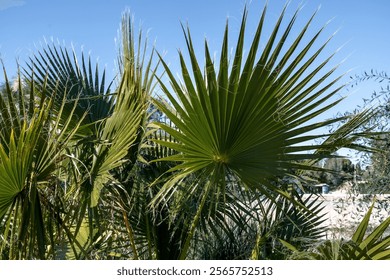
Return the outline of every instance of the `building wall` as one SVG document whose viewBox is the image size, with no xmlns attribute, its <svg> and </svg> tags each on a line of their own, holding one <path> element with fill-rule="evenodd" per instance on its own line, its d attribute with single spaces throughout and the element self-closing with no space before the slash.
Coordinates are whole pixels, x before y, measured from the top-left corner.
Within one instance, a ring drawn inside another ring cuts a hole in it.
<svg viewBox="0 0 390 280">
<path fill-rule="evenodd" d="M 340 193 L 323 194 L 320 199 L 324 206 L 323 213 L 327 219 L 326 224 L 328 227 L 327 238 L 332 239 L 336 238 L 337 239 L 341 238 L 350 239 L 361 221 L 374 201 L 374 196 L 376 199 L 370 220 L 369 229 L 377 226 L 387 218 L 390 216 L 390 195 L 371 195 Z"/>
</svg>

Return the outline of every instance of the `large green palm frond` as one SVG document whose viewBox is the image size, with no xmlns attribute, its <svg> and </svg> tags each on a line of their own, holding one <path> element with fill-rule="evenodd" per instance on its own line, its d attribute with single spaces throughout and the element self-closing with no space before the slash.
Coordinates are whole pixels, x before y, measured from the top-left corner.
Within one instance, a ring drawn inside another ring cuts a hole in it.
<svg viewBox="0 0 390 280">
<path fill-rule="evenodd" d="M 10 258 L 46 258 L 49 254 L 47 245 L 53 246 L 59 236 L 55 234 L 56 228 L 63 225 L 58 214 L 60 206 L 56 205 L 55 196 L 50 195 L 61 191 L 57 189 L 62 187 L 62 183 L 54 179 L 61 168 L 63 162 L 67 157 L 66 151 L 85 115 L 81 115 L 75 125 L 71 125 L 76 108 L 77 100 L 75 100 L 73 107 L 68 113 L 68 117 L 64 119 L 63 114 L 66 102 L 64 98 L 60 107 L 54 109 L 54 98 L 57 88 L 51 89 L 51 97 L 44 97 L 32 80 L 30 87 L 25 87 L 21 82 L 22 78 L 18 75 L 16 89 L 12 89 L 6 76 L 6 92 L 7 100 L 0 96 L 2 111 L 0 122 L 0 127 L 4 128 L 0 132 L 0 224 L 2 243 L 0 249 L 1 257 Z M 60 219 L 52 223 L 45 224 L 46 218 L 52 216 Z M 44 83 L 40 88 L 49 91 Z M 27 92 L 30 91 L 29 98 L 25 97 Z M 37 95 L 41 95 L 37 104 Z M 55 111 L 56 118 L 51 117 Z M 48 215 L 43 214 L 47 211 Z"/>
<path fill-rule="evenodd" d="M 122 46 L 120 50 L 119 59 L 118 87 L 111 93 L 111 83 L 106 89 L 105 74 L 100 75 L 98 64 L 92 66 L 91 58 L 85 59 L 83 54 L 78 58 L 74 50 L 70 52 L 65 48 L 48 45 L 30 60 L 28 68 L 34 70 L 34 75 L 28 75 L 28 80 L 33 81 L 39 86 L 45 84 L 47 89 L 58 88 L 54 97 L 54 109 L 60 108 L 61 100 L 66 100 L 62 116 L 71 108 L 75 107 L 73 116 L 81 116 L 87 114 L 77 132 L 78 138 L 74 139 L 74 145 L 67 149 L 70 156 L 67 167 L 70 188 L 75 200 L 79 202 L 72 209 L 75 217 L 69 217 L 69 221 L 75 224 L 73 232 L 76 236 L 84 226 L 85 218 L 89 218 L 90 234 L 89 238 L 93 240 L 94 226 L 98 225 L 103 232 L 104 224 L 99 218 L 98 204 L 101 192 L 107 185 L 122 185 L 120 173 L 124 179 L 128 175 L 138 158 L 138 152 L 143 135 L 146 130 L 147 109 L 149 105 L 149 97 L 155 85 L 154 74 L 156 67 L 153 63 L 153 51 L 148 57 L 141 33 L 138 39 L 138 50 L 134 38 L 134 32 L 129 13 L 125 13 L 122 19 Z M 43 96 L 52 94 L 49 90 L 44 92 Z"/>
<path fill-rule="evenodd" d="M 144 100 L 145 96 L 137 95 L 139 94 L 133 84 L 128 84 L 129 75 L 126 71 L 119 88 L 113 113 L 103 124 L 101 129 L 100 142 L 95 148 L 95 153 L 93 156 L 93 163 L 90 175 L 90 179 L 94 189 L 92 197 L 92 206 L 96 206 L 97 202 L 98 194 L 103 186 L 107 183 L 114 180 L 110 173 L 110 171 L 121 166 L 126 159 L 129 150 L 137 138 L 143 115 L 147 108 Z"/>
<path fill-rule="evenodd" d="M 177 182 L 191 174 L 198 174 L 200 180 L 188 192 L 198 193 L 198 212 L 194 219 L 195 226 L 205 205 L 215 205 L 206 201 L 223 201 L 226 190 L 226 178 L 232 175 L 236 177 L 248 187 L 270 196 L 276 192 L 289 196 L 274 184 L 275 178 L 283 178 L 293 169 L 312 169 L 304 161 L 328 157 L 336 149 L 349 145 L 357 138 L 351 137 L 351 131 L 343 130 L 347 134 L 330 135 L 339 141 L 326 141 L 321 144 L 306 144 L 329 135 L 316 133 L 316 130 L 341 121 L 348 121 L 344 117 L 321 121 L 314 121 L 314 119 L 332 108 L 342 100 L 336 96 L 341 88 L 336 85 L 340 77 L 331 78 L 337 67 L 326 70 L 333 54 L 324 59 L 321 58 L 329 39 L 317 47 L 323 27 L 310 36 L 308 31 L 315 14 L 307 22 L 299 32 L 292 32 L 299 10 L 285 24 L 285 7 L 274 26 L 270 36 L 263 44 L 264 48 L 260 49 L 260 39 L 265 26 L 266 6 L 262 13 L 248 53 L 244 56 L 244 38 L 247 12 L 244 13 L 232 63 L 229 65 L 228 26 L 226 26 L 219 62 L 215 63 L 205 42 L 205 66 L 203 72 L 196 55 L 189 29 L 183 28 L 191 67 L 189 68 L 183 54 L 179 53 L 182 75 L 182 82 L 177 80 L 165 62 L 163 64 L 170 81 L 172 90 L 161 81 L 161 86 L 172 106 L 167 106 L 158 100 L 154 100 L 158 106 L 174 124 L 174 128 L 161 124 L 157 124 L 175 138 L 176 142 L 155 141 L 177 151 L 176 155 L 164 159 L 180 163 L 172 170 L 177 172 L 155 198 L 154 203 L 165 203 L 169 197 L 179 198 L 178 194 L 172 195 L 177 189 Z M 360 123 L 370 115 L 366 114 L 359 119 Z"/>
</svg>

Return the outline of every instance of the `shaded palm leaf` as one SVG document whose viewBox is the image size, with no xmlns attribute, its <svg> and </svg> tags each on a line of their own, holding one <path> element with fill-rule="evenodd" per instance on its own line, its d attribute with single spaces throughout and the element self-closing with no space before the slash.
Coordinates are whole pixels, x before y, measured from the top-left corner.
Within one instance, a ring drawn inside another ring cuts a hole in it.
<svg viewBox="0 0 390 280">
<path fill-rule="evenodd" d="M 326 229 L 324 225 L 325 220 L 324 205 L 318 198 L 311 195 L 304 198 L 302 196 L 302 206 L 294 203 L 282 196 L 278 196 L 274 201 L 266 200 L 261 201 L 259 205 L 259 231 L 257 239 L 257 243 L 252 252 L 252 258 L 257 259 L 283 259 L 286 255 L 284 243 L 302 250 L 308 248 L 312 243 L 324 238 Z"/>
<path fill-rule="evenodd" d="M 146 44 L 140 32 L 137 43 L 134 39 L 134 27 L 128 11 L 122 16 L 121 42 L 118 79 L 120 84 L 110 98 L 112 106 L 110 114 L 100 121 L 91 140 L 81 140 L 75 150 L 76 158 L 80 161 L 75 163 L 80 171 L 78 183 L 81 187 L 81 200 L 75 233 L 81 230 L 83 217 L 88 214 L 90 231 L 89 239 L 93 241 L 94 225 L 98 224 L 102 233 L 107 231 L 115 233 L 109 241 L 113 244 L 118 244 L 118 248 L 112 252 L 115 256 L 131 258 L 138 258 L 140 252 L 144 253 L 143 245 L 147 235 L 141 237 L 143 223 L 134 220 L 132 213 L 128 213 L 129 209 L 143 209 L 149 202 L 147 191 L 142 189 L 137 199 L 132 200 L 133 194 L 137 192 L 138 188 L 145 188 L 134 175 L 136 172 L 138 160 L 143 161 L 140 151 L 146 140 L 148 132 L 147 124 L 150 96 L 155 85 L 154 75 L 158 66 L 153 64 L 153 51 L 147 55 Z M 100 215 L 115 215 L 118 219 L 111 221 L 102 221 Z M 148 213 L 146 209 L 142 214 L 147 218 Z M 118 238 L 113 237 L 119 232 Z"/>
<path fill-rule="evenodd" d="M 146 45 L 142 47 L 142 33 L 140 33 L 138 40 L 138 52 L 136 52 L 136 45 L 134 39 L 134 32 L 129 12 L 123 14 L 122 23 L 122 43 L 121 56 L 119 57 L 120 71 L 120 77 L 121 81 L 113 100 L 114 107 L 111 115 L 108 119 L 104 121 L 100 127 L 99 136 L 100 143 L 95 147 L 94 151 L 93 164 L 91 168 L 91 178 L 96 184 L 93 190 L 98 192 L 108 182 L 114 180 L 109 171 L 122 166 L 126 162 L 133 166 L 137 159 L 137 155 L 146 129 L 147 110 L 149 105 L 149 99 L 155 85 L 154 81 L 154 77 L 157 67 L 152 65 L 153 59 L 153 52 L 146 60 Z M 96 192 L 92 197 L 92 205 L 96 206 L 97 200 Z"/>
<path fill-rule="evenodd" d="M 87 111 L 87 116 L 83 121 L 83 126 L 77 133 L 82 137 L 97 135 L 95 123 L 103 120 L 112 113 L 113 99 L 111 98 L 110 89 L 112 81 L 106 89 L 105 76 L 105 70 L 100 76 L 98 63 L 93 68 L 90 56 L 86 61 L 83 52 L 81 55 L 81 60 L 78 60 L 75 50 L 69 51 L 65 47 L 47 44 L 44 49 L 30 59 L 30 63 L 27 66 L 26 75 L 28 80 L 34 80 L 37 86 L 41 86 L 44 84 L 48 91 L 42 91 L 43 98 L 47 94 L 51 94 L 53 88 L 57 88 L 57 94 L 54 99 L 54 104 L 57 108 L 61 106 L 62 100 L 65 98 L 68 102 L 65 106 L 64 117 L 67 117 L 66 113 L 72 108 L 74 100 L 78 100 L 75 114 L 80 117 Z"/>
</svg>

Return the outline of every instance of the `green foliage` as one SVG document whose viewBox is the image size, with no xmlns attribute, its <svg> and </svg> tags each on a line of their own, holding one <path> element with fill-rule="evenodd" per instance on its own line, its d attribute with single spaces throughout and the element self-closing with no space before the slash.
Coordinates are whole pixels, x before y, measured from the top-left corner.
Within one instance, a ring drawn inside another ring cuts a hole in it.
<svg viewBox="0 0 390 280">
<path fill-rule="evenodd" d="M 323 170 L 314 164 L 330 157 L 341 147 L 365 150 L 371 149 L 359 144 L 359 139 L 372 137 L 369 130 L 357 130 L 374 114 L 374 110 L 367 110 L 358 114 L 321 121 L 316 119 L 340 102 L 337 95 L 341 87 L 336 87 L 339 77 L 331 78 L 337 67 L 326 70 L 333 54 L 320 61 L 328 40 L 318 46 L 323 27 L 310 36 L 309 28 L 314 16 L 294 35 L 298 11 L 286 22 L 286 7 L 282 12 L 263 48 L 259 46 L 267 22 L 265 6 L 247 55 L 244 55 L 247 11 L 244 12 L 233 58 L 229 57 L 229 28 L 226 24 L 219 62 L 212 61 L 210 49 L 205 42 L 205 67 L 200 65 L 189 28 L 183 28 L 189 59 L 180 52 L 182 83 L 174 77 L 173 71 L 160 55 L 156 63 L 154 50 L 149 53 L 141 32 L 135 37 L 133 23 L 127 11 L 122 18 L 122 33 L 116 89 L 113 83 L 107 83 L 98 65 L 92 65 L 91 59 L 60 46 L 48 45 L 31 58 L 23 74 L 18 72 L 15 87 L 6 79 L 0 97 L 0 259 L 175 259 L 198 258 L 239 259 L 277 259 L 286 257 L 287 247 L 305 251 L 312 242 L 323 235 L 321 204 L 315 199 L 304 199 L 282 182 L 285 177 L 299 179 L 304 170 L 316 172 Z M 378 243 L 376 238 L 360 240 L 360 234 L 354 242 L 367 245 L 372 250 L 387 248 L 388 243 Z M 341 122 L 340 127 L 332 133 L 317 135 L 317 129 Z M 167 97 L 152 97 L 158 84 Z M 165 84 L 159 75 L 161 66 L 172 86 Z M 322 140 L 314 145 L 306 144 L 314 140 Z"/>
<path fill-rule="evenodd" d="M 372 205 L 363 219 L 357 228 L 351 239 L 347 241 L 343 240 L 327 240 L 322 242 L 311 250 L 304 252 L 300 252 L 291 246 L 288 247 L 294 251 L 292 258 L 299 259 L 335 260 L 386 260 L 390 259 L 390 235 L 383 235 L 390 225 L 390 218 L 388 218 L 375 228 L 371 233 L 367 233 L 370 217 L 375 203 L 375 199 Z"/>
<path fill-rule="evenodd" d="M 285 9 L 280 15 L 268 40 L 264 41 L 265 47 L 261 51 L 259 44 L 266 19 L 266 7 L 264 9 L 247 56 L 244 56 L 245 29 L 247 14 L 245 10 L 243 17 L 232 64 L 229 65 L 228 24 L 225 30 L 219 63 L 215 63 L 212 59 L 206 41 L 205 46 L 205 65 L 203 73 L 195 52 L 189 29 L 183 27 L 191 69 L 187 65 L 183 54 L 179 53 L 183 84 L 177 80 L 165 62 L 162 63 L 172 86 L 172 90 L 160 82 L 162 88 L 172 106 L 167 106 L 159 100 L 154 100 L 159 109 L 174 123 L 174 128 L 159 122 L 159 127 L 174 137 L 177 142 L 169 142 L 156 139 L 157 143 L 176 150 L 178 154 L 162 159 L 179 163 L 170 171 L 177 171 L 165 185 L 153 201 L 155 205 L 169 201 L 176 206 L 175 199 L 191 203 L 194 199 L 198 206 L 192 222 L 186 247 L 181 257 L 185 258 L 189 243 L 204 211 L 210 219 L 216 216 L 216 206 L 225 203 L 228 185 L 226 178 L 231 177 L 245 185 L 252 192 L 265 195 L 270 198 L 277 193 L 290 197 L 284 190 L 273 184 L 276 179 L 291 175 L 291 170 L 314 170 L 312 163 L 328 157 L 341 146 L 362 149 L 355 142 L 361 135 L 353 134 L 357 126 L 371 116 L 372 112 L 366 111 L 351 118 L 343 117 L 317 122 L 311 120 L 337 105 L 342 99 L 333 100 L 340 88 L 332 89 L 339 78 L 330 78 L 336 67 L 328 71 L 323 71 L 333 55 L 322 61 L 317 61 L 327 44 L 328 40 L 318 48 L 314 47 L 323 29 L 318 30 L 312 37 L 306 34 L 314 15 L 294 37 L 291 32 L 298 14 L 298 10 L 286 24 L 286 29 L 281 27 L 285 17 Z M 318 145 L 307 145 L 307 141 L 325 137 L 315 134 L 315 130 L 341 121 L 345 122 L 340 128 Z M 193 175 L 199 178 L 197 183 L 184 189 L 178 188 L 181 180 Z M 304 37 L 308 43 L 303 45 Z"/>
<path fill-rule="evenodd" d="M 45 83 L 40 87 L 36 87 L 33 81 L 31 82 L 29 99 L 24 98 L 24 89 L 19 82 L 16 94 L 19 98 L 15 100 L 10 84 L 5 73 L 7 100 L 0 96 L 1 112 L 2 141 L 0 143 L 0 216 L 4 239 L 1 249 L 2 253 L 8 247 L 8 258 L 45 258 L 45 248 L 46 242 L 44 211 L 61 211 L 55 200 L 48 197 L 51 188 L 58 187 L 55 177 L 58 173 L 61 164 L 67 156 L 65 149 L 72 139 L 85 115 L 80 117 L 80 121 L 70 128 L 71 118 L 62 118 L 65 111 L 65 98 L 58 110 L 54 109 L 54 99 L 46 98 L 43 92 L 50 91 Z M 78 100 L 65 114 L 69 116 L 73 115 Z M 50 116 L 54 110 L 57 118 L 53 120 Z M 53 246 L 55 236 L 51 236 L 50 240 Z M 39 98 L 39 104 L 33 103 Z M 56 89 L 53 89 L 53 97 Z"/>
<path fill-rule="evenodd" d="M 323 226 L 325 219 L 324 207 L 317 197 L 310 195 L 305 198 L 301 201 L 301 205 L 298 205 L 281 196 L 277 197 L 275 201 L 262 202 L 259 206 L 261 212 L 261 216 L 256 244 L 253 249 L 251 256 L 252 259 L 284 259 L 288 254 L 285 249 L 285 244 L 304 250 L 309 248 L 317 240 L 325 237 L 326 227 Z"/>
<path fill-rule="evenodd" d="M 363 175 L 364 185 L 360 187 L 360 192 L 365 193 L 377 194 L 380 193 L 389 193 L 390 179 L 389 175 L 390 167 L 389 135 L 390 101 L 390 78 L 386 72 L 382 71 L 382 72 L 371 70 L 355 76 L 351 78 L 351 89 L 362 83 L 368 83 L 374 87 L 380 87 L 380 89 L 373 91 L 370 97 L 363 99 L 364 103 L 362 108 L 373 107 L 377 107 L 376 114 L 368 120 L 364 127 L 374 127 L 378 134 L 368 142 L 375 149 L 375 153 L 365 154 L 361 154 L 364 163 L 367 167 Z M 362 110 L 360 107 L 355 110 Z"/>
</svg>

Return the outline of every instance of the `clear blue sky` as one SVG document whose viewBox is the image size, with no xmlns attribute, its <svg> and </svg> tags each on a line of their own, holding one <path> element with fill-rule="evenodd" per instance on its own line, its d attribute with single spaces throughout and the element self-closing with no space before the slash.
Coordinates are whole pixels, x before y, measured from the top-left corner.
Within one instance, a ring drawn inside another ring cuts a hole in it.
<svg viewBox="0 0 390 280">
<path fill-rule="evenodd" d="M 69 47 L 72 43 L 78 53 L 81 49 L 91 54 L 93 60 L 98 59 L 100 65 L 105 66 L 109 76 L 114 73 L 117 50 L 114 40 L 117 36 L 122 12 L 129 7 L 134 16 L 136 24 L 141 23 L 143 29 L 148 32 L 151 44 L 154 40 L 158 51 L 167 53 L 165 58 L 174 68 L 177 63 L 177 49 L 185 49 L 180 22 L 188 23 L 192 32 L 194 41 L 202 50 L 205 37 L 209 40 L 211 50 L 218 52 L 226 20 L 229 16 L 232 39 L 237 35 L 244 6 L 246 2 L 249 10 L 248 27 L 248 37 L 252 34 L 266 0 L 163 0 L 113 0 L 109 1 L 81 0 L 0 0 L 0 55 L 10 76 L 15 73 L 15 59 L 19 59 L 22 64 L 32 52 L 40 49 L 40 42 L 53 39 L 62 42 Z M 300 1 L 292 0 L 287 13 L 292 14 L 300 3 L 305 4 L 299 19 L 305 20 L 321 5 L 312 30 L 315 30 L 332 18 L 322 39 L 339 30 L 325 53 L 330 54 L 339 47 L 345 45 L 332 62 L 335 64 L 347 58 L 340 68 L 339 73 L 351 70 L 350 75 L 358 74 L 371 69 L 390 71 L 390 37 L 388 33 L 390 25 L 390 0 L 368 0 L 364 1 L 344 0 L 312 0 Z M 362 97 L 370 95 L 376 85 L 361 85 L 361 89 L 354 92 L 342 92 L 352 95 L 340 110 L 351 108 L 361 102 Z M 272 26 L 285 2 L 284 0 L 269 0 L 268 23 Z M 0 75 L 0 82 L 4 80 Z"/>
</svg>

